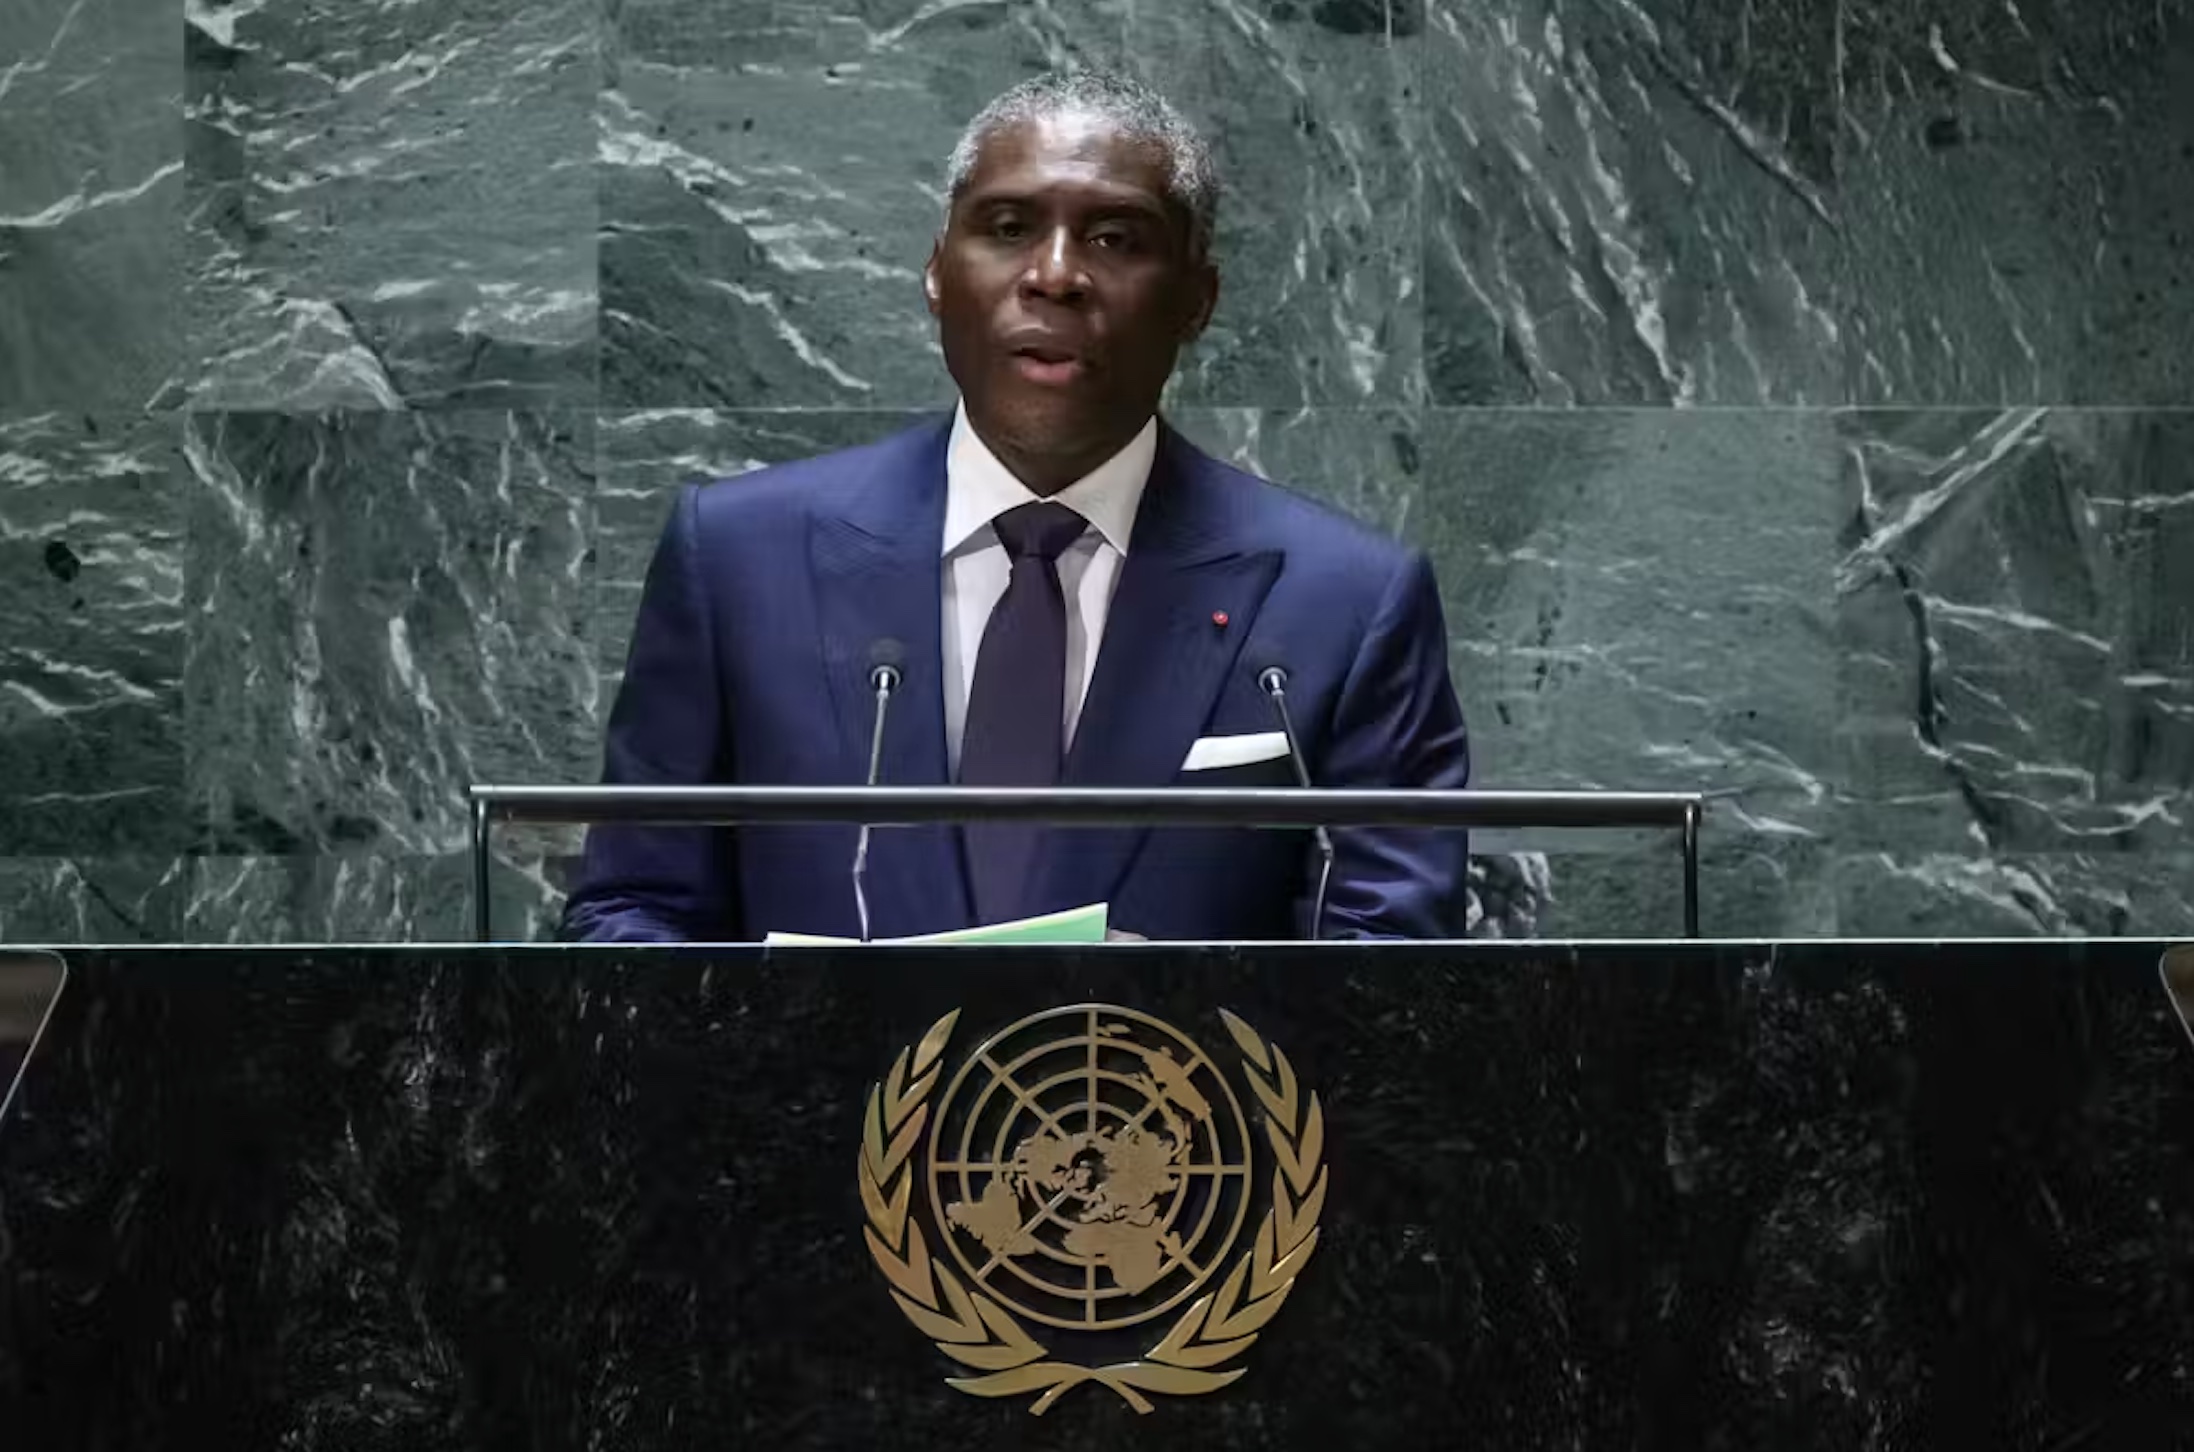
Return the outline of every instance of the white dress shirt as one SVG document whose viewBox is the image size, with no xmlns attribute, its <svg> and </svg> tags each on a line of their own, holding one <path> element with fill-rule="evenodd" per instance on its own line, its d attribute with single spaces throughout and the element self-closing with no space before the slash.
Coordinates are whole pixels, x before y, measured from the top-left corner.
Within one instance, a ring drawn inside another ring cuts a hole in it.
<svg viewBox="0 0 2194 1452">
<path fill-rule="evenodd" d="M 957 409 L 948 446 L 946 510 L 941 548 L 943 563 L 941 642 L 946 731 L 951 768 L 957 778 L 966 713 L 983 634 L 1010 577 L 1011 562 L 991 525 L 1006 510 L 1041 499 L 1002 464 L 970 425 L 963 405 Z M 1117 455 L 1050 498 L 1082 515 L 1091 526 L 1055 561 L 1066 609 L 1065 698 L 1061 704 L 1062 743 L 1070 745 L 1091 678 L 1135 518 L 1156 453 L 1157 425 L 1155 416 Z"/>
</svg>

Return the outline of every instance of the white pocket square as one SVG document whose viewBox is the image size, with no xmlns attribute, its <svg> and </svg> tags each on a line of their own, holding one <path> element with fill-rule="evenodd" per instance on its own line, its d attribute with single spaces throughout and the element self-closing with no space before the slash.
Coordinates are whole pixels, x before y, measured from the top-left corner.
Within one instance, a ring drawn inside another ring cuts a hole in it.
<svg viewBox="0 0 2194 1452">
<path fill-rule="evenodd" d="M 1281 730 L 1240 735 L 1203 737 L 1194 742 L 1180 770 L 1186 772 L 1241 766 L 1276 759 L 1287 755 L 1286 736 Z"/>
</svg>

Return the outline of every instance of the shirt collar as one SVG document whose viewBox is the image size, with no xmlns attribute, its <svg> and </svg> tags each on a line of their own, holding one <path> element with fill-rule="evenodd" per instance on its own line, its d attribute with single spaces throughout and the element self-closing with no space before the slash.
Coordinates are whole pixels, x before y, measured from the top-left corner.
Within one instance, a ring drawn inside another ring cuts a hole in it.
<svg viewBox="0 0 2194 1452">
<path fill-rule="evenodd" d="M 941 553 L 947 556 L 957 552 L 1005 511 L 1040 498 L 1009 471 L 981 439 L 968 420 L 963 402 L 956 409 L 948 445 L 946 510 Z M 1113 549 L 1124 555 L 1138 508 L 1154 462 L 1157 445 L 1157 421 L 1155 415 L 1131 441 L 1098 468 L 1050 498 L 1081 513 Z"/>
</svg>

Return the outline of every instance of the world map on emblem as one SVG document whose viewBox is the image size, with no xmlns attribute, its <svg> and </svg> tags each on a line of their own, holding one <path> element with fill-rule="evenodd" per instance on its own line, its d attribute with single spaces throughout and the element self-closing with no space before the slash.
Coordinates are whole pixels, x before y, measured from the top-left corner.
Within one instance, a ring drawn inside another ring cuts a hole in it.
<svg viewBox="0 0 2194 1452">
<path fill-rule="evenodd" d="M 1211 1277 L 1232 1247 L 1247 1209 L 1249 1161 L 1247 1127 L 1232 1088 L 1199 1046 L 1169 1026 L 1131 1010 L 1085 1005 L 1034 1016 L 1000 1033 L 967 1060 L 945 1094 L 931 1139 L 930 1182 L 934 1208 L 954 1258 L 979 1287 L 1015 1311 L 1047 1324 L 1092 1331 L 1130 1325 L 1167 1311 Z"/>
</svg>

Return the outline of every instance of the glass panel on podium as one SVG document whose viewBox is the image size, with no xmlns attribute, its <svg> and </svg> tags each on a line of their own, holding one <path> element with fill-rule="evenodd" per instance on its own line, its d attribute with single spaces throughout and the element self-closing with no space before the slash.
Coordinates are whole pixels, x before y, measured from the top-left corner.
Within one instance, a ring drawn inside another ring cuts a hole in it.
<svg viewBox="0 0 2194 1452">
<path fill-rule="evenodd" d="M 2182 1026 L 2186 1028 L 2190 1039 L 2194 1039 L 2194 944 L 2182 944 L 2167 950 L 2162 959 L 2161 970 L 2164 985 Z"/>
<path fill-rule="evenodd" d="M 17 1087 L 62 991 L 67 967 L 59 955 L 47 952 L 0 951 L 0 1126 L 4 1126 Z"/>
</svg>

